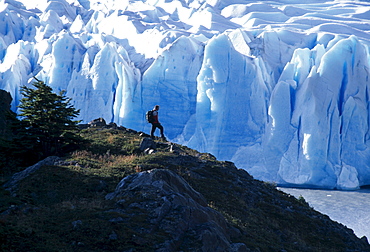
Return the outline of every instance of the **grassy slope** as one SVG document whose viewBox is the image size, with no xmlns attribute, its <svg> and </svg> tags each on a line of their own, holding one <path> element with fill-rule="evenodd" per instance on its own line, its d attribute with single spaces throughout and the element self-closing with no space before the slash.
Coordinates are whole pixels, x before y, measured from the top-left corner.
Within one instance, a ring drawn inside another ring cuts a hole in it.
<svg viewBox="0 0 370 252">
<path fill-rule="evenodd" d="M 275 189 L 273 185 L 255 180 L 244 171 L 236 168 L 231 162 L 219 162 L 211 155 L 197 152 L 183 146 L 175 145 L 175 152 L 170 152 L 169 144 L 160 144 L 156 153 L 151 155 L 143 155 L 139 153 L 138 148 L 142 138 L 137 133 L 124 130 L 110 129 L 88 129 L 81 132 L 83 136 L 91 141 L 89 145 L 78 151 L 69 154 L 64 165 L 44 167 L 22 182 L 18 188 L 17 196 L 13 197 L 6 191 L 1 188 L 0 219 L 0 248 L 4 251 L 124 251 L 132 247 L 136 251 L 150 250 L 150 244 L 145 248 L 134 245 L 130 238 L 135 232 L 135 226 L 146 225 L 139 220 L 129 225 L 118 225 L 109 221 L 116 216 L 106 210 L 113 208 L 113 203 L 104 199 L 107 193 L 112 192 L 123 177 L 141 171 L 157 168 L 171 169 L 181 175 L 196 190 L 203 194 L 211 207 L 222 213 L 228 221 L 238 229 L 242 234 L 237 242 L 243 242 L 254 251 L 349 251 L 366 251 L 365 246 L 350 230 L 311 209 L 304 200 L 295 198 Z M 108 239 L 113 234 L 119 234 L 121 239 Z"/>
</svg>

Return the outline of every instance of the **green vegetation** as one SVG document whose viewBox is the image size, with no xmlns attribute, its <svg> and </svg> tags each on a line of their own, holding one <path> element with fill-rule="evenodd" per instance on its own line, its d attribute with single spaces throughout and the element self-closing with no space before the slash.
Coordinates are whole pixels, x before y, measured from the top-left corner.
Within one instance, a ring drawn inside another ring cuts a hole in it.
<svg viewBox="0 0 370 252">
<path fill-rule="evenodd" d="M 151 236 L 141 238 L 151 241 L 144 244 L 133 243 L 132 237 L 136 235 L 135 227 L 140 226 L 145 229 L 146 221 L 138 211 L 135 215 L 135 223 L 118 223 L 111 220 L 126 217 L 109 210 L 114 208 L 114 202 L 105 199 L 106 195 L 114 190 L 120 180 L 128 175 L 147 170 L 158 168 L 171 169 L 183 177 L 191 186 L 205 197 L 209 206 L 222 213 L 230 224 L 241 234 L 236 242 L 243 242 L 253 251 L 348 251 L 348 239 L 342 236 L 345 228 L 311 209 L 304 200 L 300 200 L 276 190 L 273 185 L 255 180 L 244 171 L 235 168 L 232 163 L 218 161 L 211 155 L 197 152 L 183 146 L 174 145 L 176 151 L 170 152 L 170 145 L 158 143 L 156 154 L 144 155 L 138 150 L 142 137 L 137 133 L 123 129 L 105 128 L 88 128 L 79 132 L 80 136 L 85 140 L 79 149 L 64 154 L 64 161 L 60 165 L 43 167 L 20 183 L 15 196 L 0 187 L 0 235 L 0 251 L 131 251 L 151 251 L 151 245 L 166 236 L 159 231 Z M 114 239 L 116 234 L 121 239 Z M 3 178 L 3 183 L 9 178 Z"/>
<path fill-rule="evenodd" d="M 22 123 L 25 129 L 22 133 L 22 137 L 29 139 L 29 143 L 33 143 L 33 148 L 39 150 L 41 157 L 47 157 L 47 156 L 60 153 L 62 148 L 79 142 L 79 137 L 75 133 L 78 127 L 79 121 L 72 120 L 79 115 L 79 110 L 77 110 L 70 104 L 70 100 L 62 92 L 58 95 L 52 92 L 52 88 L 47 85 L 42 81 L 36 79 L 36 82 L 33 83 L 34 89 L 23 86 L 21 90 L 23 97 L 20 101 L 19 107 L 21 111 L 19 115 L 22 119 Z"/>
<path fill-rule="evenodd" d="M 135 138 L 129 134 L 123 134 L 113 130 L 88 129 L 81 131 L 81 136 L 89 140 L 89 144 L 83 145 L 80 150 L 69 153 L 63 166 L 47 166 L 42 168 L 20 184 L 17 193 L 17 197 L 11 197 L 8 192 L 1 188 L 1 199 L 0 212 L 9 211 L 15 212 L 4 219 L 0 219 L 0 233 L 4 234 L 0 251 L 71 251 L 82 244 L 89 244 L 87 251 L 95 251 L 94 247 L 104 250 L 105 246 L 115 248 L 114 244 L 101 244 L 100 239 L 106 238 L 113 231 L 113 227 L 106 218 L 113 218 L 103 212 L 112 207 L 110 202 L 103 199 L 108 192 L 113 191 L 119 181 L 125 176 L 133 173 L 136 165 L 133 154 L 139 144 L 139 138 Z M 78 228 L 81 222 L 87 225 L 83 228 Z"/>
<path fill-rule="evenodd" d="M 6 111 L 3 116 L 6 118 L 6 134 L 0 136 L 0 170 L 4 173 L 14 172 L 20 167 L 29 165 L 51 155 L 61 155 L 67 151 L 75 149 L 82 143 L 82 139 L 77 133 L 79 121 L 73 119 L 79 115 L 79 110 L 77 110 L 70 104 L 70 100 L 62 92 L 58 95 L 52 92 L 52 89 L 43 82 L 35 78 L 32 88 L 24 86 L 20 89 L 23 97 L 20 101 L 19 108 L 21 112 L 18 117 L 13 111 Z"/>
</svg>

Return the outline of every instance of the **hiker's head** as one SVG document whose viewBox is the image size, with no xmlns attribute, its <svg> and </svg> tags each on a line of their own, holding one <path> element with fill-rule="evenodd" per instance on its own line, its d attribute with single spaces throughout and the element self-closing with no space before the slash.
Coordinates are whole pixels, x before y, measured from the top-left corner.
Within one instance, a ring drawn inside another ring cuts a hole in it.
<svg viewBox="0 0 370 252">
<path fill-rule="evenodd" d="M 159 110 L 160 106 L 159 105 L 155 105 L 154 108 L 154 110 Z"/>
</svg>

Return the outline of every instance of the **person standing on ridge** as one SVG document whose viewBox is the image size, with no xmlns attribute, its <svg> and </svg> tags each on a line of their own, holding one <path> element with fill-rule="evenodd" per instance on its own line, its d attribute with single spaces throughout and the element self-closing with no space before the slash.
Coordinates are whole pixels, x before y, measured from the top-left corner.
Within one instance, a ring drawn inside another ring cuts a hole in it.
<svg viewBox="0 0 370 252">
<path fill-rule="evenodd" d="M 154 139 L 154 133 L 157 127 L 158 128 L 159 128 L 161 136 L 162 139 L 165 140 L 164 131 L 163 127 L 159 121 L 158 119 L 158 115 L 159 105 L 155 105 L 152 111 L 152 120 L 149 122 L 152 124 L 151 133 L 151 138 Z"/>
</svg>

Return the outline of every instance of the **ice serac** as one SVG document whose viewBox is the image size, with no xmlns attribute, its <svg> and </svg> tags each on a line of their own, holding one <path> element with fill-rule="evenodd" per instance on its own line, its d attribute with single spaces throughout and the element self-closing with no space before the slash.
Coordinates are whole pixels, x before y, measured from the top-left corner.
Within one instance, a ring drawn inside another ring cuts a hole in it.
<svg viewBox="0 0 370 252">
<path fill-rule="evenodd" d="M 254 176 L 261 179 L 274 181 L 281 184 L 308 187 L 335 188 L 348 190 L 357 189 L 362 185 L 369 184 L 369 99 L 369 72 L 368 47 L 353 36 L 346 39 L 341 39 L 326 48 L 319 44 L 313 48 L 295 49 L 290 61 L 286 64 L 269 98 L 268 120 L 266 124 L 266 128 L 260 144 L 256 140 L 247 145 L 239 147 L 232 159 L 240 167 L 244 167 Z M 276 63 L 276 56 L 271 65 L 273 70 Z M 275 67 L 275 74 L 279 71 Z"/>
<path fill-rule="evenodd" d="M 310 74 L 302 84 L 298 86 L 296 93 L 295 108 L 291 122 L 296 129 L 293 133 L 294 137 L 281 161 L 279 172 L 282 182 L 295 184 L 346 189 L 355 189 L 364 184 L 368 184 L 368 169 L 361 169 L 368 166 L 369 147 L 368 134 L 368 105 L 369 67 L 367 57 L 366 48 L 354 37 L 339 41 L 322 56 L 319 67 L 312 67 Z M 355 166 L 360 171 L 357 177 Z"/>
<path fill-rule="evenodd" d="M 369 2 L 363 1 L 334 3 L 321 0 L 313 0 L 308 2 L 285 0 L 259 3 L 249 0 L 131 0 L 51 0 L 6 0 L 0 2 L 0 89 L 4 89 L 12 95 L 12 110 L 16 111 L 21 98 L 20 86 L 30 86 L 34 76 L 44 81 L 57 92 L 64 91 L 81 112 L 78 119 L 88 122 L 99 117 L 129 128 L 149 132 L 151 125 L 145 122 L 145 112 L 160 104 L 160 120 L 165 128 L 165 134 L 168 139 L 214 155 L 219 159 L 232 161 L 258 179 L 294 186 L 347 189 L 355 189 L 370 183 L 369 127 L 370 123 L 369 85 L 370 69 Z"/>
<path fill-rule="evenodd" d="M 188 141 L 188 145 L 204 151 L 209 151 L 222 159 L 231 159 L 238 147 L 259 141 L 264 132 L 264 128 L 267 118 L 267 98 L 269 95 L 269 91 L 263 80 L 259 64 L 259 60 L 244 55 L 236 51 L 228 35 L 222 34 L 211 39 L 206 45 L 205 50 L 203 63 L 197 78 L 198 88 L 196 110 L 196 131 L 192 138 Z"/>
</svg>

